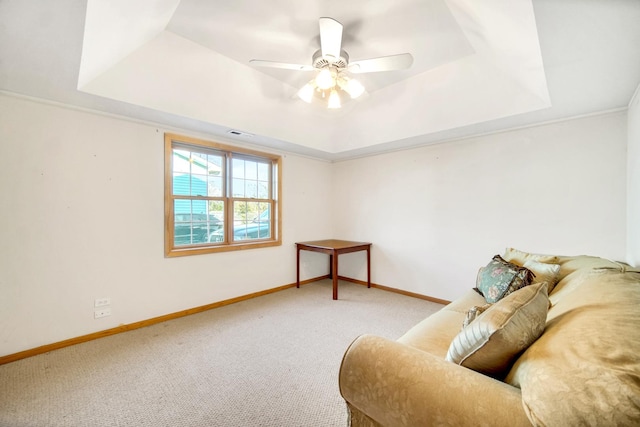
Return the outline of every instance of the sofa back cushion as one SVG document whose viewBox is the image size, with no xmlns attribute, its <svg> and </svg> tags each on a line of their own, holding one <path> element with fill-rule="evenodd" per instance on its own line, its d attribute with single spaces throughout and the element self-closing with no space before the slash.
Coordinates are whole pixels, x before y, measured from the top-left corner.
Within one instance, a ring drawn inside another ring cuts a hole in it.
<svg viewBox="0 0 640 427">
<path fill-rule="evenodd" d="M 535 261 L 543 263 L 550 263 L 554 264 L 559 261 L 560 257 L 556 255 L 538 254 L 525 252 L 514 248 L 506 248 L 504 253 L 503 258 L 508 261 L 516 264 L 522 266 L 528 261 Z"/>
<path fill-rule="evenodd" d="M 521 251 L 514 248 L 506 248 L 503 258 L 509 262 L 526 268 L 531 271 L 535 276 L 531 283 L 537 283 L 546 282 L 548 287 L 548 292 L 551 293 L 557 282 L 560 278 L 560 269 L 559 262 L 562 257 L 555 255 L 538 254 Z"/>
<path fill-rule="evenodd" d="M 505 379 L 507 383 L 521 388 L 524 407 L 531 421 L 536 425 L 636 425 L 640 417 L 640 273 L 630 271 L 623 264 L 592 257 L 565 258 L 561 259 L 563 277 L 550 297 L 552 307 L 549 311 L 545 331 L 517 360 Z"/>
<path fill-rule="evenodd" d="M 555 264 L 543 263 L 536 261 L 526 261 L 523 266 L 534 274 L 532 284 L 546 282 L 548 287 L 548 293 L 552 292 L 560 277 L 560 264 Z"/>
</svg>

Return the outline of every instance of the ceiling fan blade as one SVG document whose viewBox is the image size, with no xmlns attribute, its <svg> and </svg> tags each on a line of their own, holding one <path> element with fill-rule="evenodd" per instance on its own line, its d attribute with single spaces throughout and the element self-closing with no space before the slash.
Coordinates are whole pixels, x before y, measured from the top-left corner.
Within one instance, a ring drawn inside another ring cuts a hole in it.
<svg viewBox="0 0 640 427">
<path fill-rule="evenodd" d="M 325 17 L 321 17 L 319 21 L 321 44 L 321 49 L 323 57 L 340 58 L 341 47 L 342 39 L 343 25 L 339 22 L 331 18 Z"/>
<path fill-rule="evenodd" d="M 376 72 L 397 70 L 410 68 L 413 62 L 413 58 L 411 54 L 407 53 L 399 54 L 369 59 L 350 62 L 349 67 L 349 71 L 355 74 L 362 73 Z"/>
<path fill-rule="evenodd" d="M 303 71 L 310 71 L 314 70 L 314 67 L 310 65 L 295 64 L 278 62 L 272 61 L 251 59 L 253 60 L 248 61 L 255 66 L 266 67 L 283 69 Z"/>
</svg>

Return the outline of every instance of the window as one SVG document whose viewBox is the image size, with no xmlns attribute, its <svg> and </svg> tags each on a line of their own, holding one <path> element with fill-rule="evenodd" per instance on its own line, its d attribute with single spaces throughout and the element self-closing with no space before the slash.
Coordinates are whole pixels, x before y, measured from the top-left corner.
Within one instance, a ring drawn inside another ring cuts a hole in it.
<svg viewBox="0 0 640 427">
<path fill-rule="evenodd" d="M 281 189 L 281 156 L 165 133 L 165 255 L 169 257 L 281 245 L 281 219 L 279 197 Z"/>
</svg>

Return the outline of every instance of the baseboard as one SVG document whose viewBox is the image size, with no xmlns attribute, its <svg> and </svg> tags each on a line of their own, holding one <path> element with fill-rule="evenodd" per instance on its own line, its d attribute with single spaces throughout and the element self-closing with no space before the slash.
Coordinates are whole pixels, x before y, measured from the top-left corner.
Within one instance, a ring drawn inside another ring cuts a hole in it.
<svg viewBox="0 0 640 427">
<path fill-rule="evenodd" d="M 55 350 L 113 335 L 153 325 L 159 323 L 202 312 L 243 301 L 288 289 L 296 286 L 296 282 L 269 289 L 209 304 L 173 313 L 105 330 L 89 334 L 15 353 L 0 357 L 0 365 L 9 363 Z M 449 303 L 447 301 L 371 283 L 371 286 L 383 290 L 398 293 L 409 296 L 443 304 Z M 302 281 L 299 283 L 302 285 L 329 278 L 329 274 Z M 362 284 L 366 286 L 367 282 L 357 280 L 340 276 L 337 277 L 341 280 L 348 281 L 353 283 Z"/>
<path fill-rule="evenodd" d="M 436 303 L 445 305 L 450 303 L 451 301 L 436 298 L 421 294 L 411 292 L 378 284 L 371 283 L 371 287 L 403 295 L 425 300 Z M 357 284 L 367 286 L 367 282 L 338 275 L 338 279 L 341 280 L 346 281 Z"/>
<path fill-rule="evenodd" d="M 247 300 L 272 293 L 278 292 L 296 286 L 296 282 L 291 284 L 285 285 L 234 298 L 181 311 L 137 322 L 123 325 L 113 328 L 81 336 L 58 342 L 45 345 L 16 353 L 0 357 L 0 365 L 12 362 L 62 348 L 117 334 L 137 329 L 178 318 Z M 310 280 L 301 281 L 301 285 L 309 283 L 320 279 L 312 279 Z"/>
</svg>

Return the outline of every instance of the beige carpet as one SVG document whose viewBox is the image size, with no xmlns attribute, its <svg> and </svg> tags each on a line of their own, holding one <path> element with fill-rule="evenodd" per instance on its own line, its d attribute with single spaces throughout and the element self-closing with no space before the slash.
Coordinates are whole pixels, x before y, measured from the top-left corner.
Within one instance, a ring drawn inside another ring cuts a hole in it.
<svg viewBox="0 0 640 427">
<path fill-rule="evenodd" d="M 345 282 L 340 283 L 338 302 L 331 299 L 331 282 L 324 280 L 179 319 L 82 344 L 0 366 L 0 427 L 107 426 L 316 426 L 320 427 L 347 426 L 347 411 L 339 392 L 337 378 L 342 355 L 351 341 L 362 333 L 373 333 L 395 339 L 420 320 L 442 307 L 438 304 Z"/>
</svg>

